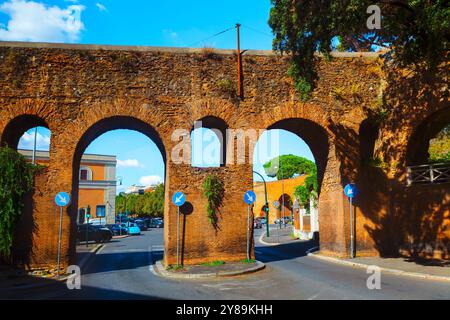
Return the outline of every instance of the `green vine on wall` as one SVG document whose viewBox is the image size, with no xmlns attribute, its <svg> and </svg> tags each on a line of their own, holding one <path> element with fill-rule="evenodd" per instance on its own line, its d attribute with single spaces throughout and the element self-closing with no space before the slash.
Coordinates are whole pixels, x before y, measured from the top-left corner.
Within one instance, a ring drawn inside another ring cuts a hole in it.
<svg viewBox="0 0 450 320">
<path fill-rule="evenodd" d="M 224 196 L 224 183 L 220 178 L 215 175 L 208 175 L 205 180 L 203 184 L 203 194 L 207 199 L 207 212 L 208 218 L 211 224 L 216 227 L 217 225 L 217 212 L 220 206 L 222 205 Z"/>
<path fill-rule="evenodd" d="M 0 150 L 0 235 L 0 256 L 6 258 L 10 257 L 11 253 L 15 223 L 22 213 L 24 205 L 23 200 L 26 193 L 32 190 L 33 186 L 33 176 L 38 167 L 28 163 L 24 157 L 16 151 L 7 147 L 1 147 Z"/>
</svg>

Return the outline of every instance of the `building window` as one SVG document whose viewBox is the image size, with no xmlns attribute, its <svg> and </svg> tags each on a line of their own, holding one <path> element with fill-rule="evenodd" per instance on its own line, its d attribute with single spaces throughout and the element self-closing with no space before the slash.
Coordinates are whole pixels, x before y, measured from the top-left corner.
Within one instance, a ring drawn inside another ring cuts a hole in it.
<svg viewBox="0 0 450 320">
<path fill-rule="evenodd" d="M 92 180 L 92 170 L 90 168 L 86 167 L 81 167 L 80 171 L 80 175 L 79 179 L 83 181 Z"/>
<path fill-rule="evenodd" d="M 97 205 L 96 210 L 96 217 L 106 217 L 106 209 L 105 205 Z"/>
</svg>

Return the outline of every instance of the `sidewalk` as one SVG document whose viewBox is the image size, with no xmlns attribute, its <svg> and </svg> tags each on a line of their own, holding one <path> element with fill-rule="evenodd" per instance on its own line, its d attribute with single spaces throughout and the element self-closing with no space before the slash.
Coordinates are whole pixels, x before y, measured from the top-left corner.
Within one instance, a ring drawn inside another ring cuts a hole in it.
<svg viewBox="0 0 450 320">
<path fill-rule="evenodd" d="M 19 289 L 27 289 L 38 288 L 44 286 L 53 285 L 61 282 L 67 280 L 67 275 L 56 278 L 56 270 L 36 270 L 31 272 L 27 272 L 23 270 L 5 266 L 0 266 L 0 297 L 4 290 L 6 293 L 8 290 Z M 90 258 L 104 246 L 101 244 L 89 244 L 89 248 L 84 245 L 77 245 L 77 260 L 78 266 L 82 269 L 87 263 Z M 66 270 L 61 270 L 62 275 Z"/>
<path fill-rule="evenodd" d="M 197 279 L 204 278 L 225 277 L 242 275 L 255 272 L 265 268 L 265 264 L 259 261 L 249 262 L 231 262 L 214 265 L 215 264 L 208 264 L 184 266 L 180 269 L 164 267 L 161 261 L 157 261 L 153 267 L 156 274 L 164 277 L 178 279 Z"/>
<path fill-rule="evenodd" d="M 381 270 L 392 274 L 408 276 L 443 281 L 450 281 L 450 263 L 438 265 L 429 265 L 419 262 L 411 261 L 406 258 L 391 258 L 369 257 L 359 257 L 352 259 L 341 259 L 322 255 L 319 251 L 315 253 L 309 253 L 308 256 L 339 264 L 355 267 L 364 268 L 371 266 L 378 266 Z"/>
<path fill-rule="evenodd" d="M 358 257 L 354 259 L 344 259 L 326 256 L 320 253 L 320 251 L 312 253 L 317 247 L 308 252 L 307 251 L 308 256 L 330 262 L 348 266 L 367 269 L 368 266 L 378 266 L 382 271 L 398 275 L 410 276 L 420 278 L 437 280 L 442 281 L 450 281 L 450 262 L 444 263 L 429 263 L 409 260 L 406 258 L 391 258 L 369 257 Z M 291 237 L 292 230 L 292 226 L 287 226 L 287 228 L 277 229 L 270 229 L 270 238 L 266 237 L 265 233 L 260 237 L 259 241 L 264 244 L 269 245 L 277 245 L 289 243 L 304 242 L 301 240 L 295 239 Z"/>
<path fill-rule="evenodd" d="M 281 228 L 281 230 L 279 227 L 275 228 L 270 228 L 269 233 L 269 237 L 267 237 L 265 231 L 259 240 L 264 244 L 273 245 L 274 245 L 286 243 L 294 241 L 298 241 L 298 239 L 292 237 L 293 233 L 293 225 L 288 225 L 287 224 L 285 228 L 283 224 Z"/>
</svg>

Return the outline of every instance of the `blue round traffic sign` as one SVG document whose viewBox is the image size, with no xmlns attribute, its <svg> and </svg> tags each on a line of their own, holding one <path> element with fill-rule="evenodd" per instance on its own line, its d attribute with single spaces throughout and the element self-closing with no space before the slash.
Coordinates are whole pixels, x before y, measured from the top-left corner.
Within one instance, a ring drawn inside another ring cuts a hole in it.
<svg viewBox="0 0 450 320">
<path fill-rule="evenodd" d="M 249 190 L 251 191 L 247 191 L 244 195 L 244 199 L 245 203 L 249 205 L 253 204 L 256 200 L 256 195 L 253 191 Z"/>
<path fill-rule="evenodd" d="M 70 203 L 70 201 L 71 199 L 69 194 L 65 192 L 59 192 L 55 197 L 55 202 L 57 206 L 62 207 L 68 206 Z"/>
<path fill-rule="evenodd" d="M 355 184 L 347 184 L 344 189 L 344 191 L 345 195 L 349 198 L 352 198 L 356 196 L 358 192 L 357 188 Z"/>
<path fill-rule="evenodd" d="M 176 192 L 173 196 L 172 199 L 173 204 L 179 207 L 183 205 L 185 203 L 186 199 L 186 197 L 184 193 L 180 192 Z"/>
</svg>

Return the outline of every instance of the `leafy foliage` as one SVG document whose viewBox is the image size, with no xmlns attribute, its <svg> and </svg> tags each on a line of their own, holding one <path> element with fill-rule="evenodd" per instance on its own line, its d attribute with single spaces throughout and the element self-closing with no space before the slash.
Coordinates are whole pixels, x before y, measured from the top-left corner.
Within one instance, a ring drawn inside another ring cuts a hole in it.
<svg viewBox="0 0 450 320">
<path fill-rule="evenodd" d="M 203 184 L 203 193 L 207 200 L 207 212 L 209 220 L 211 224 L 216 227 L 217 225 L 217 216 L 216 212 L 223 202 L 224 192 L 224 184 L 222 180 L 218 177 L 214 175 L 208 175 L 205 180 Z"/>
<path fill-rule="evenodd" d="M 442 0 L 431 1 L 427 0 L 385 0 L 381 1 L 365 0 L 271 0 L 272 5 L 269 22 L 275 36 L 273 43 L 273 49 L 280 52 L 286 52 L 292 54 L 292 65 L 289 71 L 295 82 L 295 86 L 303 100 L 307 99 L 316 79 L 316 74 L 314 66 L 315 58 L 314 53 L 320 52 L 330 59 L 329 51 L 333 50 L 344 51 L 372 51 L 382 47 L 388 47 L 387 59 L 393 59 L 399 65 L 403 67 L 423 67 L 427 69 L 432 69 L 448 59 L 450 32 L 450 7 L 448 1 Z M 367 12 L 367 8 L 372 5 L 377 5 L 381 8 L 382 20 L 381 29 L 371 30 L 367 29 L 367 19 L 371 16 Z"/>
<path fill-rule="evenodd" d="M 430 146 L 429 151 L 430 159 L 429 157 L 430 162 L 450 162 L 450 125 L 441 130 L 434 139 L 430 140 Z"/>
<path fill-rule="evenodd" d="M 263 166 L 265 171 L 268 176 L 273 177 L 277 177 L 278 180 L 292 178 L 296 174 L 309 174 L 316 170 L 316 167 L 315 163 L 305 158 L 290 154 L 288 155 L 282 155 L 271 160 L 267 162 Z"/>
<path fill-rule="evenodd" d="M 318 184 L 317 177 L 317 168 L 315 163 L 305 158 L 290 154 L 280 156 L 269 161 L 263 165 L 267 175 L 272 177 L 276 176 L 278 180 L 291 178 L 296 174 L 302 175 L 303 174 L 307 175 L 304 185 L 298 186 L 294 192 L 294 195 L 307 210 L 309 213 L 310 207 L 310 199 L 317 201 Z"/>
<path fill-rule="evenodd" d="M 116 197 L 116 213 L 123 213 L 127 212 L 132 215 L 144 216 L 153 217 L 162 217 L 164 213 L 164 200 L 165 192 L 163 184 L 159 184 L 154 191 L 146 193 L 142 195 L 134 194 L 121 194 Z"/>
<path fill-rule="evenodd" d="M 7 147 L 2 147 L 0 150 L 0 234 L 0 255 L 6 257 L 10 257 L 13 238 L 14 227 L 18 217 L 22 214 L 23 206 L 23 198 L 26 193 L 32 190 L 33 186 L 33 176 L 38 167 L 29 164 L 23 156 L 16 151 Z"/>
</svg>

